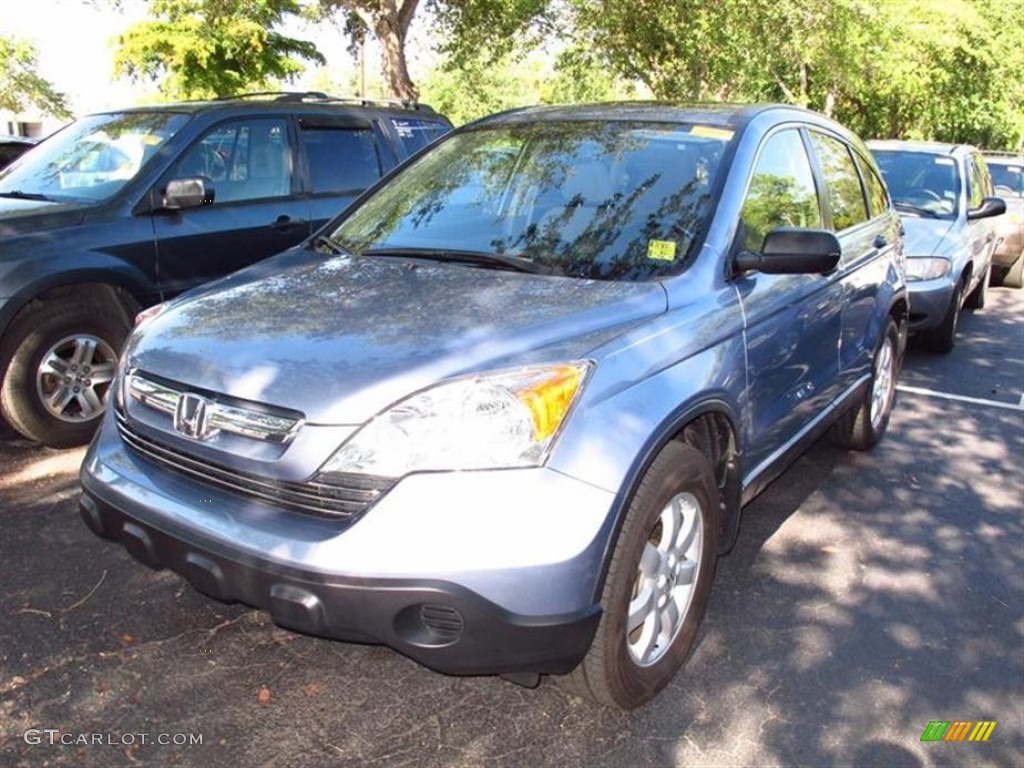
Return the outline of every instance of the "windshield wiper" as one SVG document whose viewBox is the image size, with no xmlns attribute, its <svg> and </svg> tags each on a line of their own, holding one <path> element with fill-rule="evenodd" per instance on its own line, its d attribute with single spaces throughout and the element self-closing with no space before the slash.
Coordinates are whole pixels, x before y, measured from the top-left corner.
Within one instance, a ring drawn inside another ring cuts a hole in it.
<svg viewBox="0 0 1024 768">
<path fill-rule="evenodd" d="M 894 202 L 894 206 L 897 210 L 912 213 L 921 216 L 931 218 L 941 218 L 940 214 L 925 208 L 902 202 Z"/>
<path fill-rule="evenodd" d="M 386 257 L 405 257 L 466 264 L 510 270 L 527 273 L 548 275 L 563 274 L 559 268 L 537 263 L 527 258 L 474 251 L 407 247 L 393 248 L 382 247 L 362 251 L 359 255 Z"/>
<path fill-rule="evenodd" d="M 46 195 L 35 193 L 26 192 L 18 190 L 14 190 L 10 191 L 0 191 L 0 197 L 12 198 L 39 201 L 46 201 L 53 202 L 52 198 Z"/>
<path fill-rule="evenodd" d="M 317 247 L 321 247 L 329 251 L 335 255 L 350 255 L 351 252 L 329 236 L 321 234 L 316 236 L 313 240 L 313 245 Z"/>
</svg>

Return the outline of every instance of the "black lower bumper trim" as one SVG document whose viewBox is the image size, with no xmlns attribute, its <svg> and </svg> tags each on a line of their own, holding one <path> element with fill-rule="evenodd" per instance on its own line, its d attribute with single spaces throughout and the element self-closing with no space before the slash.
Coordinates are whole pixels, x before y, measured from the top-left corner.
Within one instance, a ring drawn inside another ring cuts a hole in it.
<svg viewBox="0 0 1024 768">
<path fill-rule="evenodd" d="M 196 589 L 222 602 L 239 602 L 266 610 L 277 625 L 302 633 L 334 639 L 386 645 L 435 670 L 457 675 L 534 673 L 565 674 L 581 661 L 593 639 L 601 615 L 598 605 L 572 614 L 536 617 L 513 614 L 460 585 L 434 580 L 344 578 L 293 569 L 235 551 L 223 551 L 215 544 L 190 541 L 134 519 L 86 491 L 80 499 L 80 512 L 88 527 L 98 535 L 121 543 L 137 560 L 152 568 L 168 568 L 185 577 Z"/>
</svg>

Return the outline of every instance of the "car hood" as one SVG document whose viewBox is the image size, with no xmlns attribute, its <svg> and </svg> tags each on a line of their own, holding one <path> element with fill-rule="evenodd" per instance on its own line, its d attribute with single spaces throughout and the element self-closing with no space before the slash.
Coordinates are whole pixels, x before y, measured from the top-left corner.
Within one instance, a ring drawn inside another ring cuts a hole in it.
<svg viewBox="0 0 1024 768">
<path fill-rule="evenodd" d="M 592 281 L 375 257 L 341 257 L 287 269 L 275 275 L 175 303 L 131 339 L 126 364 L 198 389 L 299 411 L 313 424 L 359 424 L 411 393 L 450 376 L 519 364 L 578 358 L 634 324 L 666 311 L 666 296 L 661 284 Z"/>
<path fill-rule="evenodd" d="M 0 197 L 0 237 L 2 237 L 80 223 L 84 217 L 89 206 L 81 203 L 69 203 Z"/>
<path fill-rule="evenodd" d="M 923 218 L 919 217 L 903 216 L 902 220 L 905 232 L 905 251 L 908 256 L 930 256 L 948 252 L 943 246 L 945 240 L 952 236 L 956 220 Z"/>
</svg>

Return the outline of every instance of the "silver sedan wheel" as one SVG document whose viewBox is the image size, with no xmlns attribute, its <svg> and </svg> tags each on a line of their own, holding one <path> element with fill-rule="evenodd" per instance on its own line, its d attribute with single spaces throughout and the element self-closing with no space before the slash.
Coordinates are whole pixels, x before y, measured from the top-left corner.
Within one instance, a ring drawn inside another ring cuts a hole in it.
<svg viewBox="0 0 1024 768">
<path fill-rule="evenodd" d="M 894 346 L 892 338 L 887 334 L 883 339 L 882 345 L 877 354 L 870 406 L 870 422 L 873 430 L 878 430 L 891 407 L 895 391 L 895 363 Z"/>
<path fill-rule="evenodd" d="M 45 408 L 51 415 L 65 422 L 80 423 L 98 417 L 103 411 L 105 394 L 114 376 L 118 356 L 109 344 L 96 336 L 88 334 L 79 334 L 63 338 L 51 347 L 42 358 L 36 373 L 36 385 L 38 397 Z"/>
<path fill-rule="evenodd" d="M 695 590 L 703 539 L 703 523 L 698 499 L 690 493 L 679 493 L 667 503 L 650 531 L 641 556 L 629 605 L 626 629 L 628 649 L 634 662 L 641 666 L 654 665 L 671 646 L 684 622 Z"/>
</svg>

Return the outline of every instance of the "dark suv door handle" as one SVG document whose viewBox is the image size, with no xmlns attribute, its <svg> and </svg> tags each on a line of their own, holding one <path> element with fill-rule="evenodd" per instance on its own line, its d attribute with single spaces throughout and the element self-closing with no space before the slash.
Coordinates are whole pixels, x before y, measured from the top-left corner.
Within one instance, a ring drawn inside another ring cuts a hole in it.
<svg viewBox="0 0 1024 768">
<path fill-rule="evenodd" d="M 881 248 L 885 247 L 889 243 L 885 235 L 879 234 L 874 238 L 873 243 L 873 247 L 877 248 Z"/>
<path fill-rule="evenodd" d="M 286 233 L 300 227 L 305 226 L 305 222 L 291 218 L 290 216 L 284 215 L 280 215 L 270 226 L 279 232 Z"/>
</svg>

